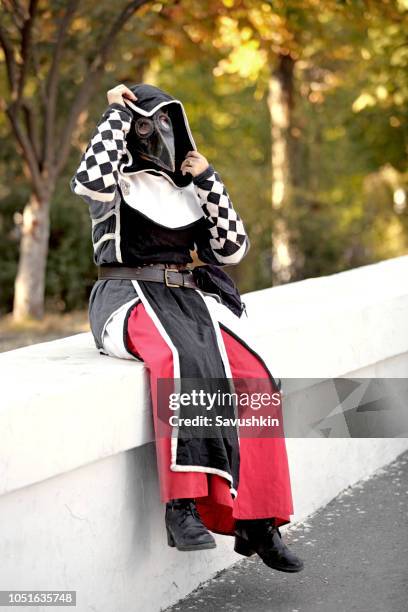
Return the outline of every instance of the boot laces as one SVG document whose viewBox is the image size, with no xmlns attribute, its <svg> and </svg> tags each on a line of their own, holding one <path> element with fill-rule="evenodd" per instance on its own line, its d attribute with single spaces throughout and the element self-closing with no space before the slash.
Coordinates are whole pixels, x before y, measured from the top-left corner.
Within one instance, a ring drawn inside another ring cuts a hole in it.
<svg viewBox="0 0 408 612">
<path fill-rule="evenodd" d="M 266 519 L 264 522 L 266 529 L 267 533 L 271 534 L 272 535 L 275 533 L 276 529 L 273 519 Z"/>
<path fill-rule="evenodd" d="M 194 500 L 186 499 L 181 499 L 183 500 L 178 500 L 176 505 L 182 510 L 183 510 L 183 514 L 180 521 L 182 525 L 188 518 L 190 514 L 192 517 L 201 521 L 201 519 L 198 513 L 195 502 Z"/>
<path fill-rule="evenodd" d="M 279 529 L 275 524 L 274 519 L 266 519 L 264 522 L 266 529 L 266 534 L 272 538 L 276 532 L 277 535 L 278 533 L 278 535 L 281 540 L 281 534 Z"/>
</svg>

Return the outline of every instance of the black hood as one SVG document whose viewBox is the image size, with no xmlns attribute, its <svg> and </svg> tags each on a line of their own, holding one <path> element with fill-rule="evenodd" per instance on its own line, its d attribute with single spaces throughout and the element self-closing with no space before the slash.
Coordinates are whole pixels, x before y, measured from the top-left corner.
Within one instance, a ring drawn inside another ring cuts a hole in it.
<svg viewBox="0 0 408 612">
<path fill-rule="evenodd" d="M 160 169 L 149 161 L 138 158 L 133 159 L 128 148 L 121 168 L 122 174 L 131 174 L 143 171 L 166 174 L 179 187 L 187 186 L 192 180 L 192 175 L 188 173 L 183 176 L 180 170 L 180 166 L 188 151 L 196 150 L 196 146 L 192 136 L 187 117 L 182 103 L 169 94 L 158 88 L 148 84 L 142 83 L 128 87 L 136 95 L 137 100 L 133 102 L 125 99 L 126 106 L 140 115 L 151 116 L 160 108 L 164 107 L 168 113 L 172 121 L 175 139 L 175 162 L 176 168 L 175 172 Z M 131 139 L 136 137 L 132 124 L 126 139 L 127 144 L 132 150 Z"/>
</svg>

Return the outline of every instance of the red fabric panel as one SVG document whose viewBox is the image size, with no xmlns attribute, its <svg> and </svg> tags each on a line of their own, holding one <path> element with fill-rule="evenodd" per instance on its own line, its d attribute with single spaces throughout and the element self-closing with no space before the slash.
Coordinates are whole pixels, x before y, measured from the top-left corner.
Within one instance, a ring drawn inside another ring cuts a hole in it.
<svg viewBox="0 0 408 612">
<path fill-rule="evenodd" d="M 173 378 L 173 358 L 171 350 L 163 339 L 152 320 L 147 313 L 143 304 L 139 303 L 132 311 L 128 319 L 127 336 L 128 348 L 142 359 L 145 363 L 149 372 L 152 398 L 154 426 L 157 432 L 157 378 Z M 171 462 L 170 439 L 158 436 L 156 440 L 156 449 L 161 499 L 164 503 L 171 499 L 183 497 L 195 497 L 207 495 L 208 491 L 206 474 L 189 472 L 183 473 L 171 471 L 169 466 Z"/>
<path fill-rule="evenodd" d="M 240 476 L 237 499 L 231 500 L 226 481 L 219 477 L 211 477 L 210 495 L 196 500 L 200 515 L 207 527 L 213 531 L 223 533 L 233 533 L 234 519 L 257 519 L 275 517 L 277 526 L 290 522 L 290 515 L 294 513 L 285 440 L 282 436 L 272 438 L 240 438 Z M 236 339 L 225 331 L 221 330 L 229 361 L 233 378 L 241 378 L 270 379 L 261 361 Z M 230 508 L 231 515 L 225 507 Z M 221 511 L 221 516 L 216 515 Z"/>
<path fill-rule="evenodd" d="M 232 499 L 227 480 L 219 476 L 193 472 L 174 472 L 170 470 L 170 439 L 157 436 L 156 447 L 161 499 L 164 503 L 172 498 L 196 497 L 197 506 L 203 521 L 209 529 L 217 533 L 233 534 L 235 519 L 275 518 L 278 525 L 288 523 L 293 510 L 290 479 L 284 438 L 240 438 L 240 479 L 237 499 Z M 132 311 L 128 321 L 127 347 L 144 360 L 149 371 L 152 395 L 155 428 L 157 432 L 157 378 L 173 378 L 173 362 L 172 353 L 144 308 L 140 302 Z M 264 366 L 257 357 L 226 331 L 221 331 L 232 373 L 233 378 L 269 378 Z"/>
<path fill-rule="evenodd" d="M 284 437 L 278 437 L 268 438 L 241 438 L 240 445 L 240 479 L 238 496 L 234 504 L 234 517 L 239 518 L 258 518 L 279 517 L 285 522 L 289 521 L 289 515 L 293 514 L 293 505 L 288 462 Z M 233 378 L 269 378 L 264 366 L 258 358 L 247 349 L 236 339 L 222 329 L 222 335 L 230 363 Z M 271 382 L 271 394 L 273 389 Z"/>
</svg>

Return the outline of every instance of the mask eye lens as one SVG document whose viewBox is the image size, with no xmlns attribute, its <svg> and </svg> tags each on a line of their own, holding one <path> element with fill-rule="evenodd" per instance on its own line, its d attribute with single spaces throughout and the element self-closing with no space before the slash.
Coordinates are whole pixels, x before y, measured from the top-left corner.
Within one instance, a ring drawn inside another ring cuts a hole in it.
<svg viewBox="0 0 408 612">
<path fill-rule="evenodd" d="M 161 113 L 158 118 L 158 121 L 160 126 L 163 130 L 168 131 L 171 129 L 171 121 L 169 116 L 165 113 Z"/>
<path fill-rule="evenodd" d="M 139 118 L 135 123 L 135 128 L 136 132 L 140 137 L 144 138 L 149 137 L 152 133 L 154 129 L 154 126 L 152 121 L 148 118 Z"/>
</svg>

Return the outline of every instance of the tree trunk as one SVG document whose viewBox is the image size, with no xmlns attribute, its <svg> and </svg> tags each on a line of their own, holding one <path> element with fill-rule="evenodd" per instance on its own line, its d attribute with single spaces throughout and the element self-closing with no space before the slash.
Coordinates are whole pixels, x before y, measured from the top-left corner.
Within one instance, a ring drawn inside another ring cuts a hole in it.
<svg viewBox="0 0 408 612">
<path fill-rule="evenodd" d="M 290 191 L 291 180 L 290 157 L 290 139 L 291 117 L 293 102 L 293 82 L 294 60 L 288 55 L 279 55 L 278 64 L 269 81 L 268 104 L 271 122 L 271 151 L 273 230 L 272 235 L 272 272 L 273 284 L 281 284 L 291 280 L 292 270 L 294 258 L 291 250 L 290 237 L 283 209 L 289 205 L 291 196 Z"/>
<path fill-rule="evenodd" d="M 13 317 L 16 322 L 29 318 L 39 319 L 43 317 L 44 310 L 45 277 L 48 248 L 50 221 L 49 216 L 49 201 L 41 201 L 33 194 L 24 208 L 18 270 L 15 282 Z"/>
</svg>

